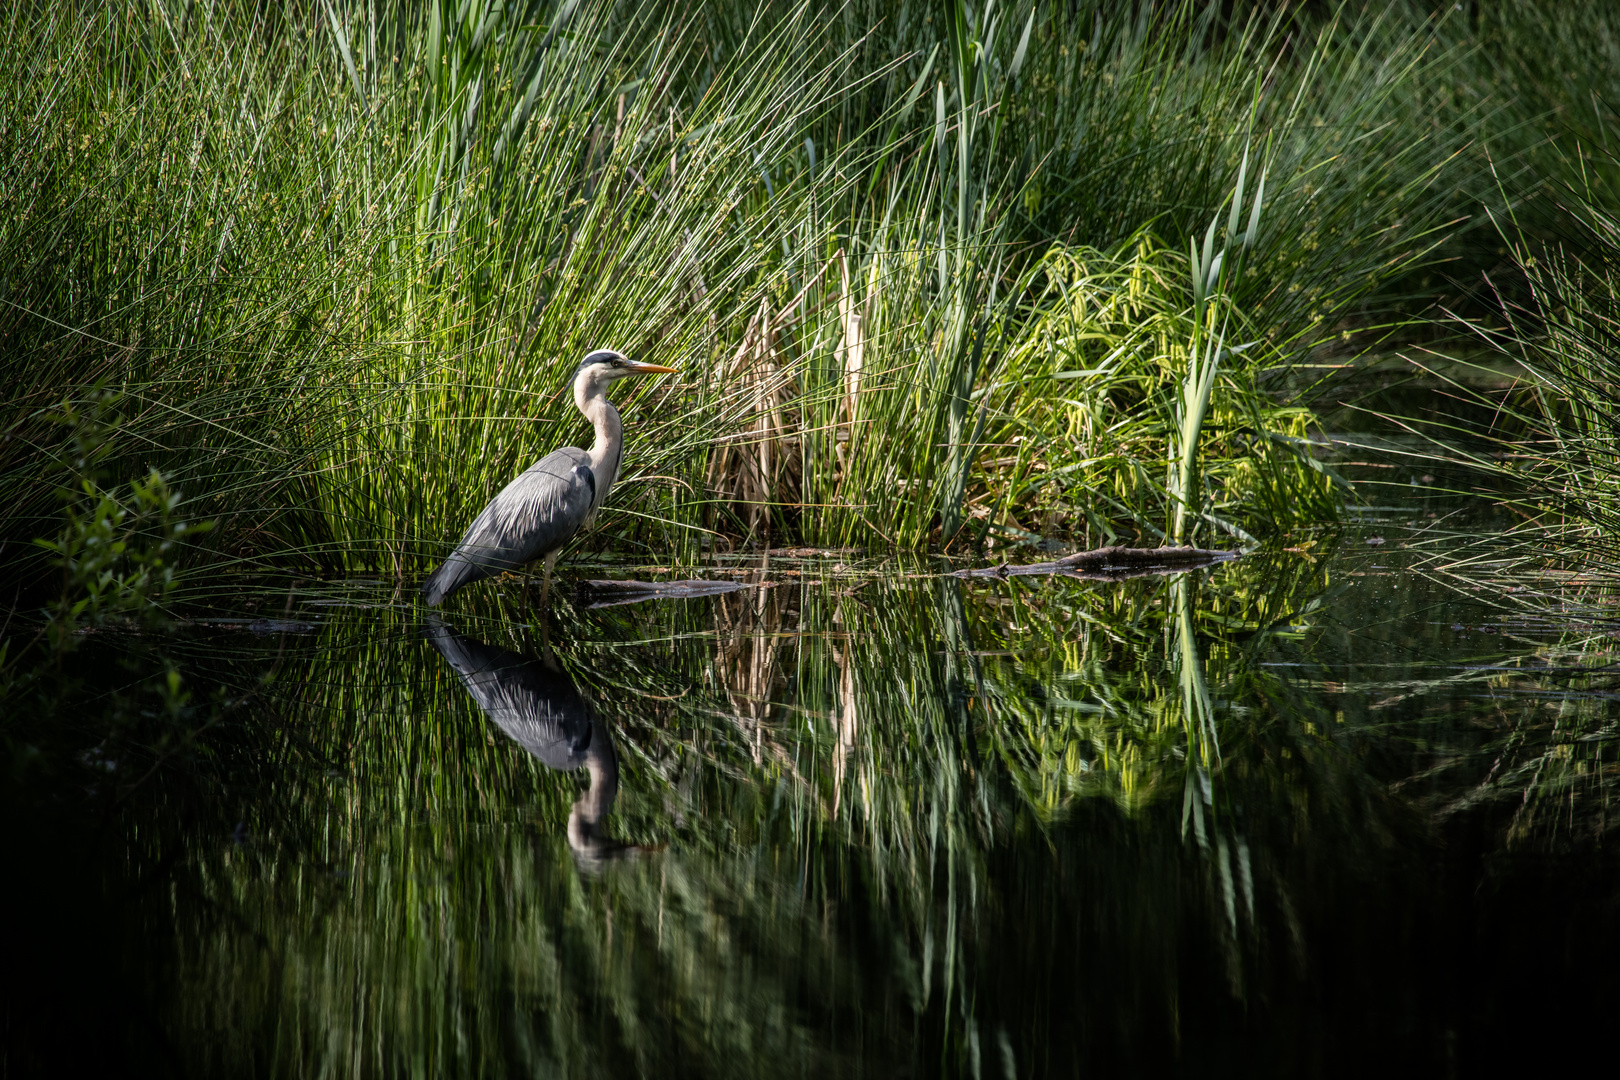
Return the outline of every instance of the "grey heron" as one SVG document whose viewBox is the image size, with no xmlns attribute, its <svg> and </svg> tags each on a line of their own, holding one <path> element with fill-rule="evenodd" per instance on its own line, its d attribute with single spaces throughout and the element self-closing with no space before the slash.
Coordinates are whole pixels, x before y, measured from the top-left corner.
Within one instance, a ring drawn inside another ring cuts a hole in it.
<svg viewBox="0 0 1620 1080">
<path fill-rule="evenodd" d="M 542 607 L 548 594 L 550 578 L 558 553 L 580 529 L 590 523 L 616 480 L 622 456 L 622 426 L 618 412 L 605 396 L 607 385 L 627 376 L 675 372 L 674 368 L 632 361 L 613 349 L 592 350 L 577 367 L 571 383 L 575 406 L 594 425 L 595 441 L 589 452 L 569 446 L 547 455 L 513 480 L 482 509 L 450 556 L 425 580 L 421 591 L 427 605 L 435 606 L 464 585 L 543 559 Z"/>
<path fill-rule="evenodd" d="M 457 632 L 435 617 L 428 622 L 426 637 L 451 665 L 463 685 L 489 719 L 522 748 L 552 770 L 567 771 L 584 767 L 591 781 L 571 808 L 567 830 L 569 845 L 585 867 L 598 866 L 606 860 L 634 849 L 605 837 L 601 826 L 611 810 L 618 791 L 617 757 L 607 727 L 553 660 L 536 661 Z"/>
</svg>

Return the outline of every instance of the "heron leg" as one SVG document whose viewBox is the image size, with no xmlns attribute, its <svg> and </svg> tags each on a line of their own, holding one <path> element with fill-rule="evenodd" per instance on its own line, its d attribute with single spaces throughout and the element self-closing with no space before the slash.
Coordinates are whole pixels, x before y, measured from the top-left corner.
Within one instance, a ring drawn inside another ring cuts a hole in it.
<svg viewBox="0 0 1620 1080">
<path fill-rule="evenodd" d="M 560 552 L 554 551 L 545 556 L 544 561 L 543 577 L 540 604 L 542 609 L 546 608 L 548 602 L 550 582 L 554 566 Z"/>
</svg>

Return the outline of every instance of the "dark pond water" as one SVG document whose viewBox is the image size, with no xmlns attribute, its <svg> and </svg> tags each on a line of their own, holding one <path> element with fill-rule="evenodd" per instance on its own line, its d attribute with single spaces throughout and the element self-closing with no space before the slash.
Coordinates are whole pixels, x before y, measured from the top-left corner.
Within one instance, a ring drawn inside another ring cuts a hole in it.
<svg viewBox="0 0 1620 1080">
<path fill-rule="evenodd" d="M 1416 532 L 1374 509 L 1344 536 L 1178 576 L 1105 583 L 1066 579 L 958 580 L 931 562 L 878 562 L 849 554 L 736 557 L 695 571 L 748 586 L 721 596 L 598 607 L 559 602 L 544 633 L 514 592 L 490 587 L 431 623 L 383 583 L 298 583 L 232 593 L 174 634 L 94 634 L 7 725 L 4 1072 L 273 1076 L 949 1076 L 1473 1074 L 1517 1056 L 1542 1064 L 1603 1032 L 1620 1002 L 1620 885 L 1608 814 L 1617 789 L 1615 643 L 1608 622 L 1547 607 L 1579 581 L 1517 572 L 1493 548 Z M 583 576 L 675 576 L 624 566 L 575 568 Z"/>
</svg>

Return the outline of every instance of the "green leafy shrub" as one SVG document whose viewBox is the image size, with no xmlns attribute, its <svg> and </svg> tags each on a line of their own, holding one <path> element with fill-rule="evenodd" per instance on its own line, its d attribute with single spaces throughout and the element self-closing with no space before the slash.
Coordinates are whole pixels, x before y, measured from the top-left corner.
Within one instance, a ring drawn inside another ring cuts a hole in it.
<svg viewBox="0 0 1620 1080">
<path fill-rule="evenodd" d="M 71 432 L 66 444 L 72 454 L 61 466 L 63 474 L 58 494 L 64 505 L 64 524 L 55 538 L 36 538 L 34 543 L 52 554 L 52 563 L 63 572 L 62 594 L 48 607 L 48 634 L 57 652 L 69 648 L 77 631 L 115 621 L 154 623 L 168 618 L 162 607 L 178 582 L 176 559 L 185 545 L 215 528 L 214 521 L 185 521 L 177 512 L 182 499 L 157 469 L 128 485 L 127 496 L 102 486 L 109 441 L 120 425 L 117 394 L 96 392 L 84 403 L 69 402 L 52 418 Z"/>
</svg>

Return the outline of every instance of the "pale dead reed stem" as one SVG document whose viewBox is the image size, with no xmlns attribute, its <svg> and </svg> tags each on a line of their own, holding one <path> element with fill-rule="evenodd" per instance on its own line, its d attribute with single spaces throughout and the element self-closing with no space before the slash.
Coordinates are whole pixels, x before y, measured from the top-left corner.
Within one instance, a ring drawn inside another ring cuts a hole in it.
<svg viewBox="0 0 1620 1080">
<path fill-rule="evenodd" d="M 844 373 L 845 393 L 842 409 L 846 422 L 835 435 L 835 453 L 838 459 L 841 483 L 848 470 L 848 463 L 854 450 L 855 426 L 858 421 L 858 401 L 864 364 L 865 341 L 863 322 L 851 285 L 847 256 L 841 248 L 835 257 L 839 267 L 840 289 L 838 300 L 838 315 L 841 334 L 838 352 Z"/>
</svg>

